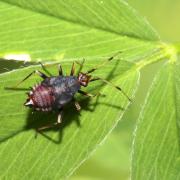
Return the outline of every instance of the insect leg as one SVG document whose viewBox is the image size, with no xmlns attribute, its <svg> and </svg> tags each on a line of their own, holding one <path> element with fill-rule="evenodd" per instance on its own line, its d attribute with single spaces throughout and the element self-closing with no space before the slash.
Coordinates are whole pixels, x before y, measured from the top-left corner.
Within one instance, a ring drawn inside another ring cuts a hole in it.
<svg viewBox="0 0 180 180">
<path fill-rule="evenodd" d="M 46 126 L 41 127 L 36 130 L 38 131 L 42 131 L 43 130 L 52 128 L 59 124 L 61 124 L 62 120 L 62 111 L 61 109 L 58 115 L 57 121 L 55 123 L 46 125 Z"/>
<path fill-rule="evenodd" d="M 126 96 L 129 101 L 132 101 L 128 96 L 122 89 L 121 87 L 115 85 L 109 81 L 105 79 L 98 77 L 94 77 L 96 78 L 93 78 L 89 81 L 91 82 L 99 80 L 113 87 L 122 92 L 124 96 Z"/>
<path fill-rule="evenodd" d="M 58 117 L 57 121 L 54 125 L 60 124 L 62 121 L 62 111 L 60 111 L 58 115 Z"/>
<path fill-rule="evenodd" d="M 78 94 L 79 93 L 85 96 L 91 97 L 95 97 L 99 95 L 101 94 L 99 93 L 95 94 L 91 94 L 87 92 L 81 91 L 83 90 L 78 90 Z"/>
<path fill-rule="evenodd" d="M 81 108 L 80 104 L 76 101 L 75 102 L 75 106 L 78 112 L 79 110 L 80 112 Z"/>
<path fill-rule="evenodd" d="M 63 74 L 62 67 L 60 63 L 58 66 L 58 72 L 61 77 Z"/>
<path fill-rule="evenodd" d="M 74 99 L 76 98 L 73 98 L 74 104 L 76 108 L 77 111 L 80 111 L 81 109 L 81 107 L 79 103 L 77 103 L 79 102 Z"/>
<path fill-rule="evenodd" d="M 17 84 L 15 87 L 19 86 L 19 85 L 30 77 L 35 74 L 39 75 L 41 78 L 46 79 L 48 76 L 41 72 L 37 70 L 36 70 L 31 73 L 18 83 Z"/>
<path fill-rule="evenodd" d="M 46 68 L 40 61 L 39 63 L 44 71 L 51 76 L 53 76 Z"/>
<path fill-rule="evenodd" d="M 74 62 L 73 62 L 70 74 L 70 76 L 73 76 L 75 71 L 75 66 Z"/>
</svg>

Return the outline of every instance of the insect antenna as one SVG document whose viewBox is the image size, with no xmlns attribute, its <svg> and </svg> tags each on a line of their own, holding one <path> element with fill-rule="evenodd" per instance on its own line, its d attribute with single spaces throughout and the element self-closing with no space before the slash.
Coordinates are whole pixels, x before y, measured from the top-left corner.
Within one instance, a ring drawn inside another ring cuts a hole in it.
<svg viewBox="0 0 180 180">
<path fill-rule="evenodd" d="M 115 85 L 111 82 L 105 79 L 99 77 L 95 77 L 91 79 L 90 82 L 96 81 L 99 80 L 113 87 L 118 90 L 131 102 L 132 102 L 132 101 L 128 95 L 123 91 L 121 87 Z"/>
<path fill-rule="evenodd" d="M 76 61 L 74 62 L 79 65 L 79 70 L 78 68 L 77 74 L 79 74 L 81 72 L 84 65 L 85 59 L 83 58 L 82 62 Z"/>
<path fill-rule="evenodd" d="M 101 67 L 102 67 L 107 64 L 112 60 L 118 55 L 123 52 L 119 51 L 117 53 L 112 56 L 102 63 L 91 69 L 86 72 L 85 74 L 89 74 L 93 72 Z"/>
</svg>

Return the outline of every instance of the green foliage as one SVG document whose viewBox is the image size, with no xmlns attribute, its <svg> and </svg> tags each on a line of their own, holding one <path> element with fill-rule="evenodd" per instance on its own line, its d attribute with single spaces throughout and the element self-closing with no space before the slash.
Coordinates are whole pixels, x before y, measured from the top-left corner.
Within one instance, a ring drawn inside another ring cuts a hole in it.
<svg viewBox="0 0 180 180">
<path fill-rule="evenodd" d="M 14 54 L 28 54 L 34 62 L 38 61 L 49 62 L 48 70 L 55 74 L 57 61 L 63 65 L 64 71 L 68 73 L 74 59 L 86 59 L 84 70 L 93 67 L 103 62 L 117 51 L 121 51 L 120 55 L 111 63 L 98 70 L 95 74 L 105 78 L 120 86 L 132 98 L 138 86 L 140 70 L 147 65 L 161 60 L 166 62 L 156 77 L 143 108 L 136 130 L 133 151 L 132 179 L 143 179 L 148 176 L 152 179 L 164 177 L 168 179 L 178 176 L 178 140 L 176 123 L 179 115 L 179 97 L 178 64 L 177 51 L 179 51 L 179 45 L 171 45 L 162 43 L 156 33 L 144 18 L 131 8 L 123 1 L 94 0 L 86 2 L 82 0 L 75 1 L 71 0 L 65 1 L 32 1 L 1 0 L 0 5 L 0 41 L 1 49 L 0 54 L 2 58 Z M 98 91 L 107 96 L 91 99 L 77 97 L 82 107 L 82 111 L 79 115 L 71 104 L 65 111 L 61 128 L 45 132 L 46 137 L 39 135 L 35 140 L 35 128 L 56 120 L 56 114 L 32 113 L 23 106 L 26 96 L 24 92 L 4 89 L 6 87 L 13 86 L 29 73 L 41 67 L 35 65 L 31 66 L 6 73 L 0 74 L 0 92 L 1 96 L 0 107 L 0 150 L 0 178 L 5 179 L 27 179 L 35 177 L 39 179 L 56 179 L 68 177 L 100 145 L 122 117 L 129 103 L 127 99 L 113 88 L 100 83 L 95 83 L 85 90 L 94 93 Z M 34 76 L 20 86 L 26 88 L 35 84 L 40 78 Z M 59 144 L 53 141 L 58 140 L 59 136 L 62 138 Z M 169 157 L 169 151 L 173 148 L 173 153 Z"/>
<path fill-rule="evenodd" d="M 139 119 L 139 121 L 135 135 L 134 150 L 132 164 L 133 162 L 133 170 L 132 175 L 133 179 L 170 179 L 179 179 L 179 141 L 177 127 L 179 112 L 179 73 L 178 71 L 179 65 L 177 65 L 168 63 L 161 67 L 160 72 L 156 76 L 149 92 Z"/>
<path fill-rule="evenodd" d="M 56 121 L 57 116 L 55 114 L 47 116 L 39 113 L 31 114 L 23 105 L 27 95 L 20 91 L 5 90 L 4 87 L 6 87 L 13 83 L 18 82 L 26 74 L 30 73 L 34 68 L 31 67 L 11 73 L 3 73 L 0 78 L 3 82 L 1 86 L 1 126 L 3 127 L 0 132 L 2 141 L 7 138 L 11 138 L 8 141 L 1 142 L 1 147 L 3 151 L 0 158 L 3 165 L 1 168 L 1 173 L 2 177 L 10 178 L 13 173 L 15 179 L 37 176 L 35 177 L 44 178 L 50 177 L 54 178 L 64 177 L 71 173 L 81 161 L 88 157 L 90 152 L 97 146 L 112 129 L 122 115 L 127 104 L 128 100 L 114 89 L 98 84 L 94 84 L 103 94 L 107 94 L 107 98 L 100 97 L 94 100 L 82 99 L 79 100 L 82 107 L 81 115 L 77 113 L 72 105 L 64 111 L 62 128 L 58 131 L 52 131 L 46 132 L 46 135 L 54 140 L 58 141 L 58 136 L 60 135 L 62 139 L 59 145 L 53 142 L 40 135 L 35 139 L 35 134 L 34 129 L 36 126 L 36 122 L 42 122 L 37 126 L 42 126 L 50 122 L 47 120 Z M 134 72 L 124 76 L 124 78 L 115 77 L 114 82 L 121 85 L 129 95 L 133 93 L 138 80 L 138 73 Z M 100 71 L 96 74 L 107 78 L 108 72 L 112 78 L 117 75 L 120 71 L 123 75 L 132 66 L 131 63 L 123 62 L 119 66 L 115 63 L 116 67 L 114 68 L 113 64 L 103 69 L 103 72 Z M 27 88 L 39 79 L 35 77 L 23 83 L 23 88 Z M 66 60 L 66 63 L 61 63 L 66 72 L 72 63 Z M 87 68 L 96 64 L 96 62 L 87 61 Z M 53 66 L 50 70 L 55 74 L 57 69 Z M 88 91 L 92 91 L 93 85 L 92 85 Z M 4 151 L 8 155 L 4 156 Z"/>
<path fill-rule="evenodd" d="M 139 40 L 142 39 L 147 39 L 154 40 L 158 39 L 157 35 L 147 23 L 127 6 L 126 4 L 114 1 L 110 3 L 104 0 L 101 5 L 101 1 L 91 1 L 84 3 L 84 1 L 65 1 L 52 1 L 41 2 L 27 1 L 12 1 L 12 4 L 0 2 L 1 10 L 1 22 L 0 26 L 1 38 L 1 51 L 0 55 L 2 56 L 9 53 L 25 53 L 29 54 L 33 60 L 39 59 L 44 60 L 58 60 L 66 58 L 72 58 L 101 57 L 105 55 L 110 55 L 118 50 L 123 50 L 123 57 L 128 61 L 134 61 L 149 53 L 150 54 L 153 52 L 155 44 L 147 41 Z M 96 8 L 102 8 L 95 13 L 94 15 Z M 108 14 L 108 10 L 112 10 L 112 14 Z M 89 7 L 86 12 L 83 10 L 87 7 Z M 86 23 L 81 22 L 83 18 Z M 136 18 L 130 18 L 129 15 L 130 15 Z M 139 38 L 132 38 L 137 36 Z M 6 1 L 10 3 L 11 1 Z M 31 8 L 27 10 L 26 8 Z M 21 7 L 14 6 L 16 5 Z"/>
</svg>

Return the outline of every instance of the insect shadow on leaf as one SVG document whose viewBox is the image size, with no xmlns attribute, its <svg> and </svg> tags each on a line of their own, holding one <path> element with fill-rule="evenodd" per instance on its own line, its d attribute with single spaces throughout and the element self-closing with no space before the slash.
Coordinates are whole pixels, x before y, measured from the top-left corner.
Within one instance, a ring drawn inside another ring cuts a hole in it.
<svg viewBox="0 0 180 180">
<path fill-rule="evenodd" d="M 77 128 L 80 128 L 82 126 L 80 121 L 81 113 L 82 112 L 77 112 L 77 111 L 74 107 L 73 103 L 71 103 L 64 107 L 62 115 L 63 120 L 62 121 L 58 126 L 54 126 L 50 128 L 45 129 L 42 131 L 36 131 L 35 138 L 36 136 L 38 139 L 38 135 L 39 133 L 46 138 L 51 141 L 58 144 L 62 141 L 63 137 L 63 133 L 65 132 L 66 127 L 70 126 L 73 122 L 75 122 L 77 126 Z M 47 124 L 51 124 L 54 122 L 55 124 L 57 117 L 57 112 L 47 113 L 49 112 L 42 112 L 34 111 L 32 114 L 32 110 L 29 110 L 29 112 L 26 121 L 26 125 L 25 129 L 27 130 L 29 129 L 33 129 L 37 130 L 40 127 L 46 126 Z M 98 103 L 98 98 L 99 98 L 98 96 L 93 104 L 91 103 L 90 105 L 90 98 L 84 98 L 80 100 L 79 98 L 79 101 L 80 103 L 83 111 L 88 111 L 92 112 L 94 111 L 96 106 Z M 56 132 L 56 137 L 57 138 L 51 137 L 55 135 L 51 134 L 49 136 L 47 132 L 52 132 L 53 131 L 58 132 L 58 135 Z"/>
<path fill-rule="evenodd" d="M 78 107 L 80 108 L 79 104 L 75 104 L 76 106 L 76 110 L 72 104 L 76 102 L 73 97 L 69 103 L 64 104 L 63 107 L 63 118 L 62 122 L 57 124 L 56 118 L 57 114 L 56 112 L 50 111 L 53 113 L 43 112 L 42 111 L 47 111 L 42 108 L 40 109 L 41 111 L 35 111 L 33 114 L 31 110 L 30 110 L 27 117 L 27 122 L 25 128 L 24 126 L 24 130 L 33 129 L 35 129 L 39 131 L 43 136 L 52 141 L 55 143 L 60 143 L 62 139 L 64 129 L 72 123 L 72 121 L 76 121 L 78 127 L 81 127 L 80 118 L 79 120 L 80 112 L 76 112 Z M 116 86 L 115 86 L 109 81 L 115 77 L 114 73 L 116 69 L 118 61 L 116 61 L 116 64 L 112 69 L 105 79 L 99 78 L 91 78 L 91 76 L 86 75 L 91 73 L 100 67 L 107 63 L 107 62 L 103 63 L 100 65 L 96 67 L 91 69 L 85 73 L 81 73 L 82 68 L 82 64 L 80 64 L 80 66 L 78 76 L 75 76 L 78 80 L 79 79 L 81 75 L 86 76 L 86 80 L 82 79 L 81 79 L 80 83 L 87 83 L 82 85 L 86 87 L 88 82 L 92 81 L 101 80 L 101 84 L 97 86 L 92 86 L 92 88 L 89 88 L 89 92 L 94 91 L 92 90 L 97 89 L 99 90 L 106 84 L 110 85 L 114 87 L 123 93 L 128 99 L 130 102 L 130 99 L 126 94 L 120 87 Z M 99 95 L 98 97 L 97 95 L 96 100 L 93 104 L 93 109 L 89 108 L 90 102 L 90 98 L 82 98 L 78 99 L 81 105 L 82 109 L 83 110 L 90 111 L 94 111 L 96 106 L 99 102 L 98 103 Z M 59 135 L 57 140 L 48 135 L 44 133 L 46 131 L 51 131 L 49 130 L 59 131 Z M 31 107 L 34 105 L 30 95 L 33 93 L 31 92 L 28 99 L 25 104 Z M 109 106 L 123 110 L 123 108 L 118 106 L 119 107 L 111 105 L 113 104 L 108 103 L 104 103 L 104 105 Z M 92 95 L 83 91 L 79 90 L 77 91 L 81 94 L 86 95 L 91 97 Z M 37 71 L 40 76 L 44 79 L 46 80 L 47 76 L 39 71 Z M 71 76 L 74 76 L 74 63 L 73 64 L 71 71 Z M 31 73 L 19 83 L 18 84 L 18 85 L 22 82 L 30 77 L 33 73 Z M 59 76 L 62 76 L 62 70 L 60 65 L 59 72 Z M 15 87 L 14 90 L 22 90 L 24 89 L 20 88 Z M 111 61 L 114 57 L 110 57 L 107 61 Z M 43 68 L 44 70 L 45 66 L 41 64 Z M 9 90 L 13 90 L 13 88 L 9 88 Z M 49 71 L 45 70 L 46 74 Z M 33 109 L 37 110 L 37 107 Z M 55 125 L 52 125 L 53 121 Z M 52 124 L 50 126 L 46 124 Z M 42 130 L 43 129 L 44 132 L 38 130 Z M 52 76 L 55 77 L 59 77 L 57 76 Z M 39 85 L 42 85 L 42 81 L 41 84 Z M 34 90 L 36 90 L 35 87 Z M 50 76 L 49 79 L 51 78 Z M 59 116 L 58 119 L 59 121 Z"/>
</svg>

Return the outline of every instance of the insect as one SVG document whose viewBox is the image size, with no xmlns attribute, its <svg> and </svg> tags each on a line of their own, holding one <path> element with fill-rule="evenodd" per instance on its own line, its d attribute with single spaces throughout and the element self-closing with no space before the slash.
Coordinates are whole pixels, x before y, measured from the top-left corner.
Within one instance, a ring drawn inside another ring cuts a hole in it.
<svg viewBox="0 0 180 180">
<path fill-rule="evenodd" d="M 57 121 L 53 124 L 42 127 L 37 130 L 40 130 L 50 128 L 57 125 L 61 123 L 62 119 L 62 115 L 63 107 L 70 102 L 74 101 L 74 104 L 78 112 L 81 108 L 79 104 L 74 97 L 76 93 L 79 93 L 85 96 L 94 97 L 98 95 L 98 94 L 93 95 L 82 90 L 81 91 L 81 87 L 87 87 L 91 82 L 98 81 L 98 80 L 103 82 L 115 88 L 120 91 L 131 101 L 130 99 L 122 89 L 118 86 L 116 86 L 107 80 L 103 79 L 99 77 L 94 77 L 90 74 L 95 71 L 100 67 L 101 67 L 113 59 L 114 59 L 114 55 L 113 57 L 108 58 L 105 62 L 91 69 L 86 72 L 79 72 L 76 76 L 75 73 L 75 63 L 73 62 L 71 70 L 69 75 L 64 75 L 63 72 L 61 65 L 58 66 L 58 73 L 60 73 L 56 76 L 48 76 L 40 71 L 36 70 L 31 73 L 18 83 L 16 87 L 24 81 L 34 74 L 36 74 L 42 78 L 43 79 L 40 83 L 35 85 L 32 87 L 30 92 L 28 92 L 28 97 L 24 105 L 28 107 L 33 108 L 38 111 L 45 111 L 47 112 L 56 111 L 58 112 L 58 116 Z M 41 64 L 43 69 L 47 71 L 43 65 Z"/>
</svg>

